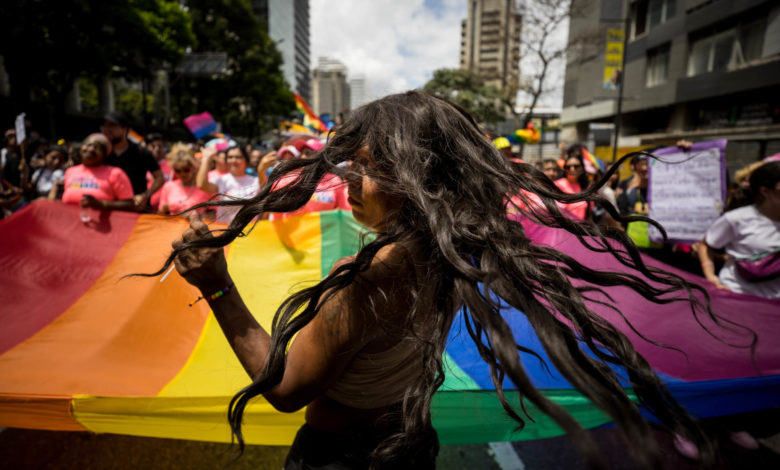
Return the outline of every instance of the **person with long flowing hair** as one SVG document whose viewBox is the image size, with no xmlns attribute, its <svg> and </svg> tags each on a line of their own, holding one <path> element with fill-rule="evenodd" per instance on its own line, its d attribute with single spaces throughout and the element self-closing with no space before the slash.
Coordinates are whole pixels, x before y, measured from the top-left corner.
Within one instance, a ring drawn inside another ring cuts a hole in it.
<svg viewBox="0 0 780 470">
<path fill-rule="evenodd" d="M 164 273 L 172 261 L 185 280 L 199 288 L 252 381 L 231 400 L 227 418 L 237 441 L 243 450 L 242 421 L 247 402 L 260 395 L 283 413 L 306 408 L 306 422 L 294 440 L 284 468 L 434 468 L 439 443 L 431 419 L 431 398 L 445 379 L 442 358 L 448 333 L 459 311 L 482 359 L 488 363 L 500 403 L 520 427 L 529 418 L 508 403 L 502 380 L 509 378 L 520 396 L 554 419 L 572 438 L 591 467 L 603 467 L 594 440 L 572 416 L 534 387 L 518 356 L 527 349 L 515 339 L 501 310 L 508 304 L 527 316 L 553 364 L 574 387 L 615 421 L 629 443 L 627 450 L 639 468 L 658 468 L 659 453 L 648 422 L 639 414 L 642 407 L 670 430 L 696 442 L 705 461 L 714 461 L 714 442 L 676 401 L 624 333 L 588 308 L 588 293 L 609 286 L 627 286 L 653 302 L 666 303 L 677 293 L 675 301 L 691 303 L 695 315 L 713 314 L 693 293 L 707 294 L 676 276 L 645 265 L 625 232 L 576 220 L 562 213 L 557 204 L 603 201 L 596 191 L 616 169 L 579 194 L 565 194 L 533 165 L 508 161 L 494 148 L 473 118 L 459 106 L 416 90 L 383 98 L 361 107 L 335 129 L 326 146 L 311 158 L 281 161 L 256 197 L 205 203 L 238 207 L 239 211 L 227 228 L 213 231 L 196 219 L 174 244 L 170 257 L 155 275 Z M 223 249 L 262 213 L 294 211 L 308 203 L 322 177 L 329 173 L 344 174 L 354 217 L 375 233 L 355 255 L 339 260 L 324 279 L 291 295 L 278 308 L 270 333 L 262 328 L 248 310 L 229 275 Z M 612 253 L 626 269 L 623 273 L 594 270 L 556 249 L 531 242 L 517 217 L 573 233 L 593 251 Z M 623 366 L 641 406 L 628 397 L 609 364 Z M 273 185 L 289 173 L 297 174 L 295 181 L 280 188 Z M 507 204 L 513 204 L 518 214 L 507 217 Z M 612 208 L 615 220 L 625 220 Z M 507 201 L 514 193 L 519 203 Z"/>
</svg>

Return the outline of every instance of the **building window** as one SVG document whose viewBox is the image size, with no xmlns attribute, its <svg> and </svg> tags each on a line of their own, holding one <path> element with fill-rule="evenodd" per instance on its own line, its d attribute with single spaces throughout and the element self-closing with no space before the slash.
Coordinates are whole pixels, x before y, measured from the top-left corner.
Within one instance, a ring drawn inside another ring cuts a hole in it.
<svg viewBox="0 0 780 470">
<path fill-rule="evenodd" d="M 676 14 L 676 0 L 639 0 L 631 4 L 631 37 L 634 38 L 640 37 L 650 29 L 671 19 Z"/>
<path fill-rule="evenodd" d="M 676 0 L 648 0 L 648 20 L 649 28 L 652 28 L 671 19 L 674 16 L 676 8 Z"/>
<path fill-rule="evenodd" d="M 766 28 L 766 22 L 764 19 L 726 30 L 713 35 L 696 40 L 691 44 L 688 63 L 687 76 L 693 76 L 704 73 L 716 71 L 732 70 L 747 65 L 752 61 L 760 58 L 763 45 L 763 40 Z"/>
<path fill-rule="evenodd" d="M 648 51 L 647 57 L 646 78 L 646 87 L 650 88 L 656 86 L 666 83 L 668 80 L 669 53 L 670 49 L 668 44 L 667 45 Z"/>
</svg>

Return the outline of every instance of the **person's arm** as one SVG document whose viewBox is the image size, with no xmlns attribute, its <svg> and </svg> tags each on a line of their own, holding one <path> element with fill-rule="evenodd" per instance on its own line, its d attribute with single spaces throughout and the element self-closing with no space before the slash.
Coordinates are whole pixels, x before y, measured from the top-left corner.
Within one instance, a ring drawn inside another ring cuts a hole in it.
<svg viewBox="0 0 780 470">
<path fill-rule="evenodd" d="M 268 169 L 275 165 L 278 161 L 276 151 L 271 151 L 262 157 L 257 169 L 260 187 L 267 183 L 267 177 L 266 173 Z"/>
<path fill-rule="evenodd" d="M 284 412 L 293 412 L 306 405 L 322 394 L 335 383 L 361 345 L 365 343 L 368 329 L 361 319 L 358 302 L 351 300 L 355 291 L 348 287 L 321 305 L 319 314 L 297 334 L 288 352 L 284 376 L 279 384 L 263 395 L 277 409 Z M 265 370 L 270 355 L 270 336 L 254 318 L 235 287 L 228 271 L 223 248 L 203 248 L 196 251 L 187 249 L 175 258 L 176 270 L 191 284 L 198 287 L 208 302 L 228 342 L 249 376 L 255 379 Z M 190 227 L 172 245 L 175 249 L 184 242 L 211 236 L 208 232 L 208 227 L 193 214 Z"/>
<path fill-rule="evenodd" d="M 118 210 L 131 211 L 135 209 L 134 199 L 124 199 L 111 201 L 99 200 L 91 195 L 84 195 L 79 203 L 83 207 L 91 207 L 96 209 L 113 210 Z"/>
<path fill-rule="evenodd" d="M 697 253 L 700 261 L 703 274 L 706 279 L 712 283 L 719 289 L 731 290 L 724 286 L 715 272 L 714 255 L 713 249 L 706 242 L 706 237 L 697 245 Z"/>
<path fill-rule="evenodd" d="M 141 211 L 145 210 L 151 197 L 164 183 L 164 178 L 161 170 L 158 169 L 152 172 L 154 179 L 151 187 L 142 193 L 133 196 L 134 204 L 136 210 Z"/>
<path fill-rule="evenodd" d="M 196 176 L 196 185 L 203 191 L 213 194 L 219 192 L 216 184 L 209 182 L 208 175 L 213 157 L 218 153 L 214 147 L 208 147 L 203 150 L 202 160 Z"/>
<path fill-rule="evenodd" d="M 58 180 L 53 183 L 51 188 L 48 194 L 47 199 L 51 201 L 59 200 L 59 194 L 60 190 L 64 187 L 64 180 Z"/>
</svg>

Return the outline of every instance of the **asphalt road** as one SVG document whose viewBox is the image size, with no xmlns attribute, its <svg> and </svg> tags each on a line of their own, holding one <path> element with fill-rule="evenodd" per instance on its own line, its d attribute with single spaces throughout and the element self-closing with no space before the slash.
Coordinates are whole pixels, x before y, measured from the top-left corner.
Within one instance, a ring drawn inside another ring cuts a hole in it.
<svg viewBox="0 0 780 470">
<path fill-rule="evenodd" d="M 0 434 L 0 469 L 126 470 L 131 469 L 212 469 L 245 470 L 281 469 L 287 451 L 286 447 L 249 446 L 243 456 L 237 459 L 230 445 L 178 440 L 148 438 L 79 432 L 63 432 L 11 429 L 5 429 Z M 566 437 L 498 444 L 443 446 L 437 464 L 438 469 L 467 470 L 477 469 L 494 470 L 577 470 L 586 468 L 577 452 Z M 719 469 L 780 470 L 780 434 L 776 433 L 763 440 L 759 451 L 745 451 L 727 442 L 723 446 Z M 599 446 L 608 468 L 618 470 L 633 470 L 635 466 L 627 455 L 625 444 L 613 428 L 591 431 Z M 674 451 L 669 435 L 658 431 L 656 437 L 662 449 L 663 468 L 684 470 L 701 468 L 698 464 L 685 460 Z M 751 429 L 758 437 L 764 437 L 761 429 Z"/>
</svg>

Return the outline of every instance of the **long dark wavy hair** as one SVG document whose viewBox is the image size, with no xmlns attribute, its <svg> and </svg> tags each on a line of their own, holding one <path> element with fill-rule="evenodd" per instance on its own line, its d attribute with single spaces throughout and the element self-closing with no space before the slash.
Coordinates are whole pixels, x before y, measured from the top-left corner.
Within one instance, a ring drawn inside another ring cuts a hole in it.
<svg viewBox="0 0 780 470">
<path fill-rule="evenodd" d="M 289 296 L 277 310 L 272 326 L 269 362 L 263 372 L 231 399 L 228 416 L 234 436 L 243 450 L 242 417 L 248 402 L 280 382 L 285 372 L 286 350 L 294 335 L 316 316 L 323 301 L 358 280 L 381 248 L 397 242 L 416 244 L 426 256 L 425 286 L 433 292 L 432 302 L 415 301 L 409 313 L 409 324 L 427 324 L 426 335 L 407 334 L 420 344 L 422 371 L 419 381 L 410 384 L 400 405 L 400 425 L 379 444 L 372 455 L 372 468 L 383 468 L 431 445 L 431 399 L 444 378 L 442 356 L 447 336 L 457 310 L 462 309 L 466 327 L 483 360 L 488 363 L 498 399 L 506 412 L 522 427 L 528 418 L 523 409 L 515 409 L 507 402 L 506 393 L 516 393 L 554 419 L 572 438 L 591 467 L 602 467 L 594 441 L 573 417 L 533 386 L 518 354 L 531 352 L 516 340 L 500 310 L 507 303 L 527 317 L 556 368 L 580 392 L 614 420 L 629 443 L 627 448 L 640 468 L 658 468 L 659 456 L 649 423 L 639 414 L 642 406 L 669 429 L 690 439 L 699 446 L 704 462 L 714 462 L 714 444 L 697 423 L 672 397 L 655 373 L 622 332 L 590 309 L 588 294 L 607 286 L 627 286 L 654 303 L 690 302 L 694 315 L 707 315 L 719 322 L 709 309 L 706 292 L 676 276 L 645 265 L 636 247 L 622 231 L 576 221 L 562 214 L 556 204 L 603 200 L 596 192 L 618 168 L 616 164 L 603 178 L 579 194 L 564 194 L 533 165 L 508 161 L 493 147 L 473 118 L 459 106 L 417 90 L 382 98 L 357 109 L 349 119 L 335 129 L 326 146 L 312 158 L 281 161 L 257 196 L 248 200 L 203 203 L 242 206 L 227 229 L 214 232 L 215 237 L 185 243 L 174 252 L 158 273 L 164 272 L 178 252 L 191 247 L 224 246 L 240 236 L 255 217 L 267 212 L 287 212 L 301 208 L 309 199 L 323 176 L 352 164 L 348 172 L 358 171 L 355 154 L 366 147 L 373 162 L 368 170 L 382 190 L 403 200 L 373 241 L 365 242 L 354 259 L 340 266 L 319 283 Z M 568 231 L 595 252 L 610 252 L 626 269 L 622 272 L 598 271 L 551 247 L 534 244 L 526 235 L 521 224 L 507 217 L 507 197 L 512 194 L 519 213 L 537 223 Z M 628 397 L 609 364 L 624 366 L 640 405 Z M 295 182 L 271 191 L 273 184 L 290 171 L 296 171 Z M 614 219 L 624 222 L 649 219 L 641 217 L 621 217 L 610 204 L 604 204 Z M 502 381 L 507 376 L 517 388 L 516 392 L 503 389 Z M 416 295 L 420 288 L 408 280 L 408 291 Z M 596 359 L 582 349 L 581 341 L 595 353 Z M 383 311 L 372 312 L 380 319 Z"/>
</svg>

